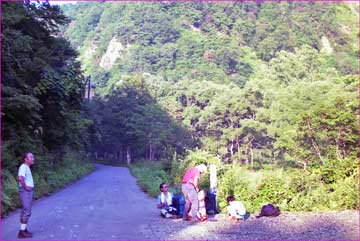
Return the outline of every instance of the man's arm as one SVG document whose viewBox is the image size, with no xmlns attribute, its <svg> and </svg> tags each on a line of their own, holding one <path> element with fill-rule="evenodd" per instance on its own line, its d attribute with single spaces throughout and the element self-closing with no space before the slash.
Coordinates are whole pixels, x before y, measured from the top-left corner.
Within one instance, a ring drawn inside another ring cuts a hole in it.
<svg viewBox="0 0 360 241">
<path fill-rule="evenodd" d="M 166 207 L 166 202 L 162 202 L 164 203 L 157 204 L 157 208 L 159 208 L 159 209 L 164 207 L 165 205 Z"/>
<path fill-rule="evenodd" d="M 18 176 L 18 179 L 23 188 L 27 191 L 31 191 L 31 188 L 29 187 L 25 184 L 25 180 L 23 176 Z"/>
<path fill-rule="evenodd" d="M 161 201 L 161 197 L 159 196 L 157 200 L 157 208 L 161 209 L 162 208 L 165 206 L 166 206 L 166 201 L 164 202 Z"/>
<path fill-rule="evenodd" d="M 200 188 L 199 190 L 198 184 L 199 186 L 199 181 L 200 177 L 196 177 L 194 180 L 194 184 L 193 182 L 196 192 L 199 192 Z"/>
</svg>

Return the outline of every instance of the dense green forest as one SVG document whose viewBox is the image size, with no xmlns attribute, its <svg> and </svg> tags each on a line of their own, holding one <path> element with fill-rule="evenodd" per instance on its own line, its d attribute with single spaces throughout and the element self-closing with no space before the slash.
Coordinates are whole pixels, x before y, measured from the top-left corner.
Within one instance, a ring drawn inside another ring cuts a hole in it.
<svg viewBox="0 0 360 241">
<path fill-rule="evenodd" d="M 22 155 L 29 151 L 34 153 L 36 159 L 33 169 L 33 176 L 36 187 L 35 192 L 35 198 L 45 195 L 79 178 L 92 169 L 91 164 L 85 161 L 86 129 L 90 120 L 86 118 L 82 111 L 84 87 L 82 72 L 80 63 L 76 60 L 77 52 L 71 47 L 69 42 L 60 36 L 61 27 L 70 22 L 58 6 L 51 6 L 47 3 L 42 4 L 14 2 L 1 2 L 2 16 L 2 35 L 1 84 L 2 96 L 1 107 L 2 171 L 1 175 L 2 185 L 2 208 L 1 213 L 5 214 L 9 211 L 19 206 L 17 174 L 19 165 L 23 162 Z"/>
<path fill-rule="evenodd" d="M 358 3 L 290 2 L 255 2 L 130 2 L 84 2 L 62 5 L 61 9 L 68 18 L 64 18 L 59 8 L 46 6 L 58 14 L 50 15 L 45 10 L 13 3 L 3 4 L 3 40 L 2 50 L 3 102 L 3 168 L 15 176 L 14 159 L 19 157 L 21 151 L 35 146 L 44 156 L 44 163 L 61 164 L 63 159 L 56 156 L 65 153 L 87 154 L 91 159 L 119 165 L 129 164 L 134 175 L 138 176 L 139 183 L 150 195 L 156 195 L 160 182 L 167 181 L 176 189 L 186 168 L 200 162 L 217 165 L 218 174 L 218 192 L 219 208 L 225 207 L 225 196 L 232 194 L 244 202 L 248 211 L 256 211 L 264 204 L 272 202 L 280 206 L 282 210 L 358 209 L 357 113 L 358 61 Z M 91 76 L 92 83 L 96 83 L 96 96 L 90 102 L 83 102 L 84 76 Z M 35 22 L 44 33 L 43 37 L 27 28 L 30 20 Z M 24 10 L 22 17 L 13 17 L 14 5 Z M 202 178 L 201 188 L 209 188 L 208 175 Z M 12 83 L 17 83 L 16 92 L 11 92 Z M 35 94 L 29 86 L 40 88 Z M 6 97 L 15 98 L 18 102 L 7 101 Z M 16 103 L 17 109 L 5 106 Z M 51 15 L 55 21 L 44 21 Z M 20 34 L 23 38 L 16 38 L 11 34 Z M 61 22 L 56 22 L 57 16 L 61 16 Z"/>
</svg>

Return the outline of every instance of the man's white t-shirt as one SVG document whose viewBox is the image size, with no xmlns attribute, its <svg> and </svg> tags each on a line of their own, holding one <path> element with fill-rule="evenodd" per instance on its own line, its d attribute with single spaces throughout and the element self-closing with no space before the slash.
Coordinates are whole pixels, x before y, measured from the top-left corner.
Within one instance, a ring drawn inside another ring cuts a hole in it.
<svg viewBox="0 0 360 241">
<path fill-rule="evenodd" d="M 166 207 L 170 206 L 171 204 L 172 206 L 172 198 L 173 196 L 171 192 L 168 192 L 167 195 L 163 195 L 165 194 L 161 192 L 162 193 L 158 196 L 157 200 L 157 204 L 160 204 L 165 202 L 167 203 Z"/>
<path fill-rule="evenodd" d="M 24 177 L 25 183 L 27 186 L 33 188 L 34 186 L 33 178 L 32 175 L 31 170 L 29 166 L 23 163 L 19 168 L 18 172 L 18 176 L 20 176 Z M 20 182 L 19 185 L 20 186 L 21 186 Z"/>
</svg>

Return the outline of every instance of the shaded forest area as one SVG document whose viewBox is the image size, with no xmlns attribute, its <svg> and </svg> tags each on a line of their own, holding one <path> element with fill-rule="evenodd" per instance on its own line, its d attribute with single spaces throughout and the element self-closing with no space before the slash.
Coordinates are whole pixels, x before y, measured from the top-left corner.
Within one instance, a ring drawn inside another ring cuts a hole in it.
<svg viewBox="0 0 360 241">
<path fill-rule="evenodd" d="M 2 140 L 2 157 L 1 161 L 2 169 L 1 177 L 2 183 L 2 215 L 19 206 L 17 173 L 24 153 L 30 151 L 34 153 L 36 159 L 33 168 L 33 176 L 36 187 L 35 192 L 35 198 L 48 194 L 77 179 L 92 170 L 92 165 L 85 161 L 86 130 L 90 120 L 85 117 L 82 110 L 84 87 L 83 78 L 80 63 L 76 61 L 77 53 L 70 45 L 68 41 L 60 37 L 60 27 L 69 22 L 58 6 L 51 6 L 47 3 L 42 4 L 14 2 L 2 2 L 2 76 L 1 80 L 2 98 L 1 104 Z"/>
</svg>

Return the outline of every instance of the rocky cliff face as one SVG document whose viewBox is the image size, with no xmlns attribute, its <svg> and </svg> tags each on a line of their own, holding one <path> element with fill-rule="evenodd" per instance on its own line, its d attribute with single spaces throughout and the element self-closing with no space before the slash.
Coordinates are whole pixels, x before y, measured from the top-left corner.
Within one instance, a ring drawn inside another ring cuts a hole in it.
<svg viewBox="0 0 360 241">
<path fill-rule="evenodd" d="M 116 37 L 113 37 L 111 41 L 110 41 L 105 54 L 102 57 L 100 63 L 100 67 L 104 68 L 105 69 L 111 69 L 112 67 L 115 63 L 117 59 L 118 58 L 122 56 L 127 50 L 129 46 L 123 46 L 122 43 L 117 40 Z"/>
</svg>

